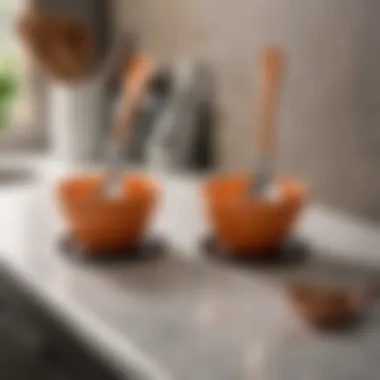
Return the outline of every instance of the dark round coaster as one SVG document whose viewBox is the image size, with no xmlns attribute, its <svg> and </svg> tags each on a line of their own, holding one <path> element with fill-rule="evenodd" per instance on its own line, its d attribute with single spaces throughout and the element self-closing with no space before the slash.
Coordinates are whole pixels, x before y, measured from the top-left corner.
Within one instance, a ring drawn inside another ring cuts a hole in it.
<svg viewBox="0 0 380 380">
<path fill-rule="evenodd" d="M 251 251 L 230 251 L 220 246 L 216 241 L 214 237 L 210 236 L 204 239 L 202 243 L 202 252 L 209 257 L 229 264 L 259 266 L 257 265 L 279 266 L 299 264 L 303 263 L 308 258 L 309 250 L 306 244 L 300 240 L 295 238 L 291 238 L 275 249 Z"/>
<path fill-rule="evenodd" d="M 166 247 L 163 241 L 158 238 L 152 237 L 145 237 L 137 244 L 130 246 L 126 246 L 119 249 L 105 252 L 92 252 L 74 241 L 72 235 L 68 234 L 60 238 L 59 243 L 59 250 L 62 254 L 71 259 L 79 260 L 84 262 L 95 263 L 128 262 L 134 263 L 144 261 L 156 260 L 162 257 L 166 251 Z"/>
<path fill-rule="evenodd" d="M 336 323 L 316 325 L 311 324 L 312 328 L 319 333 L 332 335 L 333 334 L 340 334 L 346 332 L 350 332 L 355 329 L 360 328 L 364 319 L 364 314 L 358 313 L 350 316 Z"/>
</svg>

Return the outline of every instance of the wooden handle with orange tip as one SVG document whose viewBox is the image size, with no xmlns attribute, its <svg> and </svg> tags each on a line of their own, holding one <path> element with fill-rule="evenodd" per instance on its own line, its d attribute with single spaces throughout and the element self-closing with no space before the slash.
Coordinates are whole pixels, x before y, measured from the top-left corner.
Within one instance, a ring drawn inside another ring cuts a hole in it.
<svg viewBox="0 0 380 380">
<path fill-rule="evenodd" d="M 139 54 L 130 61 L 121 80 L 122 84 L 116 111 L 115 123 L 110 132 L 107 149 L 107 168 L 103 179 L 96 193 L 101 196 L 106 196 L 120 193 L 120 188 L 119 184 L 123 171 L 122 156 L 122 152 L 128 139 L 132 122 L 146 90 L 153 71 L 153 62 L 147 55 Z"/>
<path fill-rule="evenodd" d="M 150 57 L 144 54 L 139 54 L 134 57 L 128 65 L 124 75 L 122 89 L 117 107 L 115 124 L 111 131 L 110 138 L 111 144 L 125 143 L 130 131 L 131 124 L 138 108 L 141 102 L 142 97 L 146 90 L 153 71 L 153 62 Z"/>
<path fill-rule="evenodd" d="M 278 105 L 277 105 L 284 66 L 284 59 L 281 50 L 276 47 L 266 47 L 262 53 L 260 63 L 260 78 L 259 97 L 258 122 L 257 145 L 258 150 L 263 153 L 274 153 L 276 140 L 276 120 Z"/>
</svg>

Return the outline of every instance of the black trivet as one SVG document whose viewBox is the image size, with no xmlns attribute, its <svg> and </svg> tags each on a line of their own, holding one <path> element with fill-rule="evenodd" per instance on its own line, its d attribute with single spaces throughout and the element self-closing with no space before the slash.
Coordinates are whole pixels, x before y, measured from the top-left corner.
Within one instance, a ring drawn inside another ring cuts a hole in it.
<svg viewBox="0 0 380 380">
<path fill-rule="evenodd" d="M 299 239 L 295 238 L 288 239 L 280 246 L 272 249 L 248 251 L 234 251 L 226 249 L 219 245 L 215 238 L 210 236 L 203 239 L 202 244 L 202 252 L 210 258 L 231 264 L 249 266 L 247 265 L 256 266 L 262 265 L 275 266 L 293 265 L 303 263 L 309 257 L 309 250 L 307 245 Z"/>
<path fill-rule="evenodd" d="M 152 237 L 145 237 L 137 244 L 122 247 L 116 250 L 108 251 L 93 252 L 77 243 L 71 235 L 68 234 L 60 238 L 59 243 L 60 252 L 68 258 L 78 260 L 85 262 L 97 263 L 118 262 L 132 262 L 130 263 L 138 262 L 156 260 L 162 257 L 165 253 L 166 247 L 163 241 L 158 238 Z"/>
</svg>

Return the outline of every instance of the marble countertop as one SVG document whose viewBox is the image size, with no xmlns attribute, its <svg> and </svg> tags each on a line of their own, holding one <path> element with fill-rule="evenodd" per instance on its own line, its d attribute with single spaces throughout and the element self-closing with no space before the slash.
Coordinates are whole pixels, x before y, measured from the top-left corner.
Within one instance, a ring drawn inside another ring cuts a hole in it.
<svg viewBox="0 0 380 380">
<path fill-rule="evenodd" d="M 363 328 L 351 334 L 332 337 L 309 333 L 296 338 L 294 332 L 300 322 L 284 296 L 279 277 L 265 271 L 233 268 L 207 260 L 201 254 L 199 242 L 207 229 L 198 195 L 199 181 L 195 178 L 159 178 L 162 184 L 162 198 L 152 226 L 154 233 L 165 238 L 169 244 L 167 256 L 155 260 L 99 266 L 73 261 L 61 254 L 57 241 L 65 230 L 55 207 L 52 184 L 64 172 L 46 170 L 39 180 L 24 187 L 0 187 L 0 258 L 80 335 L 87 341 L 115 367 L 133 379 L 220 380 L 226 379 L 320 380 L 375 379 L 380 369 L 380 310 L 376 304 Z M 380 228 L 313 204 L 306 210 L 296 232 L 311 244 L 316 257 L 327 259 L 332 258 L 352 267 L 360 265 L 380 274 Z M 366 269 L 362 274 L 363 279 L 367 278 Z"/>
</svg>

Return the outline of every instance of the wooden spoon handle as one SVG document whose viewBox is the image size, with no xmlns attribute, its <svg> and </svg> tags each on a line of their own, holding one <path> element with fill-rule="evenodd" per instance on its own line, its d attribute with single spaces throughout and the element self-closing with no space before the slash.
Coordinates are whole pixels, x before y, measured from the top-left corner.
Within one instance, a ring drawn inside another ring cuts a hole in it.
<svg viewBox="0 0 380 380">
<path fill-rule="evenodd" d="M 268 47 L 262 53 L 260 65 L 261 65 L 259 95 L 258 125 L 257 146 L 258 150 L 263 153 L 274 153 L 276 137 L 276 122 L 277 104 L 283 69 L 283 57 L 281 51 L 275 47 Z"/>
<path fill-rule="evenodd" d="M 124 82 L 117 107 L 115 124 L 111 131 L 110 138 L 111 145 L 117 145 L 125 143 L 130 131 L 130 127 L 134 116 L 143 95 L 146 90 L 148 83 L 152 73 L 153 67 L 152 61 L 146 55 L 138 55 L 133 58 L 126 70 L 124 77 Z"/>
</svg>

